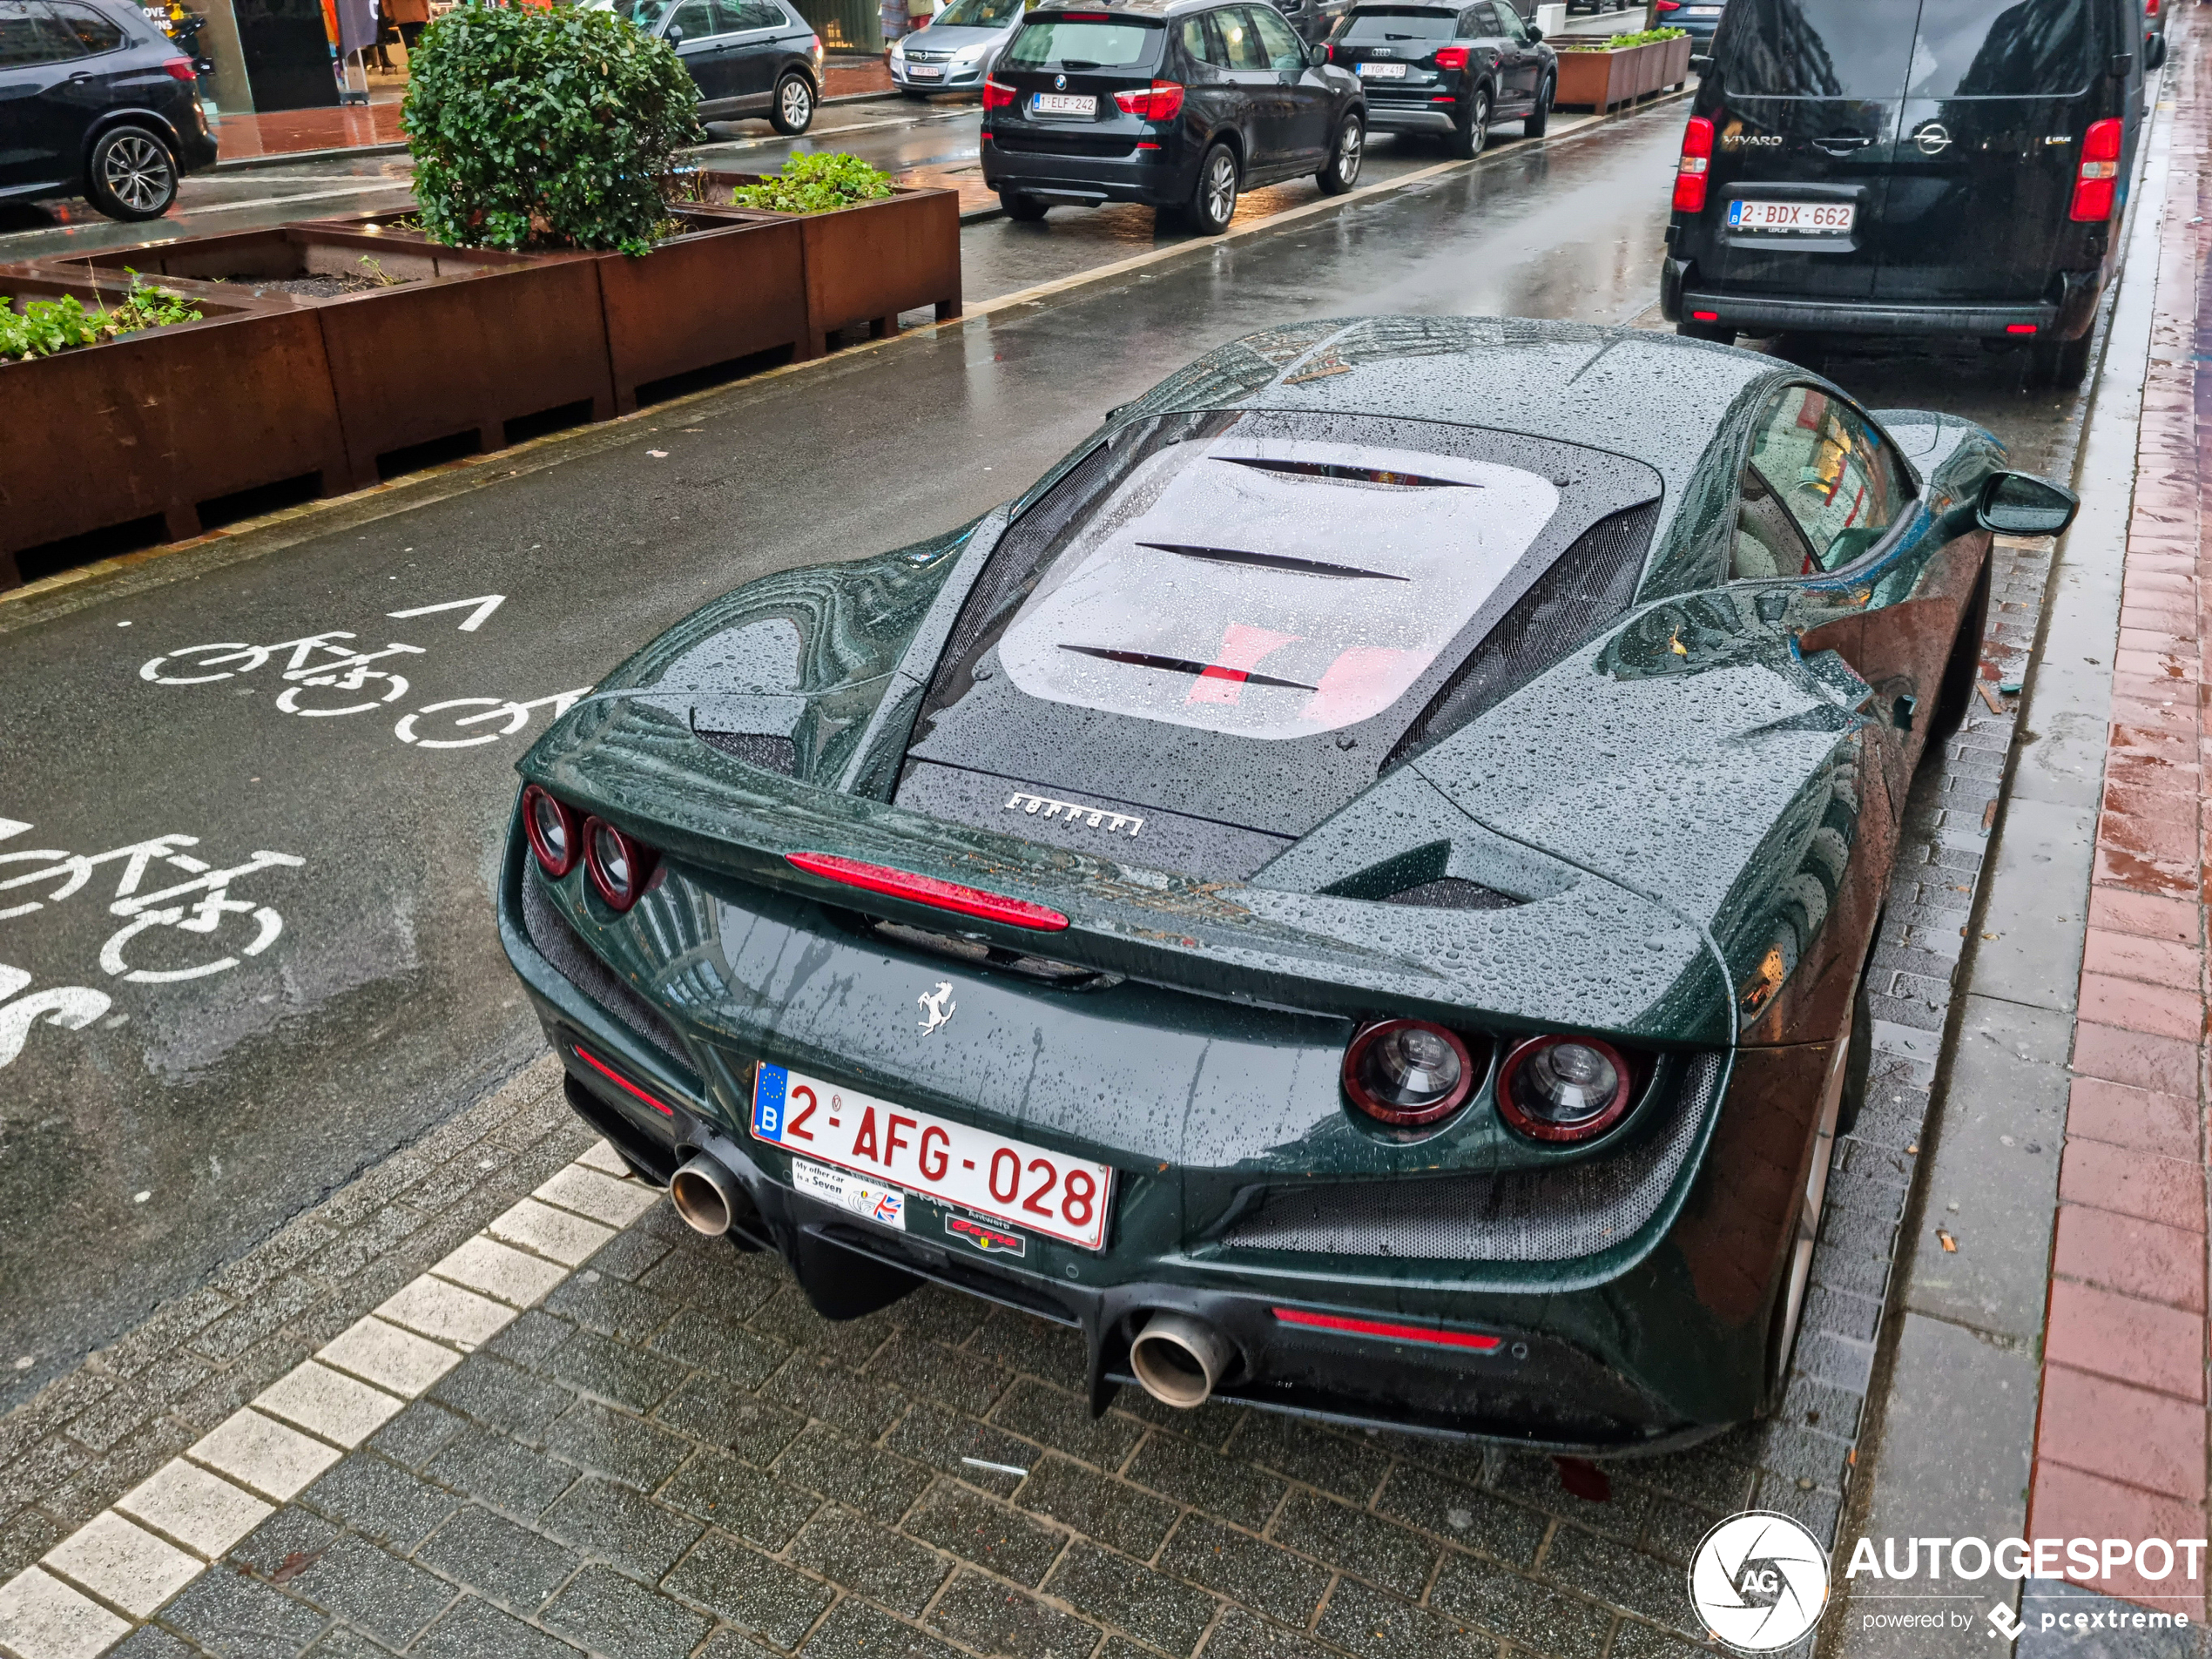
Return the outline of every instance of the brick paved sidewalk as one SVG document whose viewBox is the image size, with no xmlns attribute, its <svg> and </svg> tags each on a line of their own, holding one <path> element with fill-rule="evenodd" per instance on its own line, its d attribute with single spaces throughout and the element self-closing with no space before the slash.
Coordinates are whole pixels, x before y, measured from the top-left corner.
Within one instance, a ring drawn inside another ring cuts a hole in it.
<svg viewBox="0 0 2212 1659">
<path fill-rule="evenodd" d="M 2205 723 L 2203 639 L 2212 631 L 2212 562 L 2202 540 L 2201 504 L 2211 479 L 2211 378 L 2200 372 L 2212 347 L 2212 287 L 2200 283 L 2212 192 L 2205 157 L 2212 127 L 2212 53 L 2190 51 L 2177 104 L 2117 641 L 2111 667 L 2111 720 L 2074 1039 L 2030 1511 L 2030 1536 L 2177 1539 L 2206 1537 L 2206 1199 L 2204 1149 L 2206 851 L 2200 808 L 2212 738 Z M 2107 1581 L 2114 1595 L 2204 1622 L 2203 1581 L 2149 1580 L 2130 1569 Z"/>
</svg>

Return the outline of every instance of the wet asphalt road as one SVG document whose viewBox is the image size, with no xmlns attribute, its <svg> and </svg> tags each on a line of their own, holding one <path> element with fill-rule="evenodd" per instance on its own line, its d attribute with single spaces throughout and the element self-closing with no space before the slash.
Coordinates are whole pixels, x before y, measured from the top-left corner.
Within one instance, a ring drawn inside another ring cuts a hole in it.
<svg viewBox="0 0 2212 1659">
<path fill-rule="evenodd" d="M 1564 142 L 1518 148 L 1367 201 L 1170 258 L 1101 282 L 748 383 L 476 470 L 477 487 L 398 512 L 390 504 L 311 520 L 303 540 L 248 557 L 229 544 L 166 556 L 38 604 L 0 607 L 0 988 L 48 1000 L 10 1063 L 7 1014 L 0 1021 L 0 1403 L 9 1406 L 516 1068 L 541 1041 L 498 950 L 487 897 L 514 789 L 511 764 L 550 717 L 541 700 L 583 685 L 705 599 L 768 570 L 871 553 L 956 525 L 1012 494 L 1093 428 L 1100 415 L 1224 338 L 1293 318 L 1368 312 L 1510 313 L 1650 326 L 1680 109 L 1663 107 Z M 1916 347 L 1835 357 L 1830 371 L 1878 406 L 1939 405 L 1995 426 L 2027 466 L 2049 467 L 2068 445 L 2061 398 L 2020 392 L 2020 359 Z M 1113 210 L 972 227 L 964 242 L 975 268 L 1049 277 L 1114 245 L 1151 246 L 1150 213 Z M 223 665 L 187 646 L 273 646 L 341 631 L 375 658 L 361 690 L 285 685 L 289 650 Z M 455 721 L 507 702 L 516 711 L 474 727 Z"/>
</svg>

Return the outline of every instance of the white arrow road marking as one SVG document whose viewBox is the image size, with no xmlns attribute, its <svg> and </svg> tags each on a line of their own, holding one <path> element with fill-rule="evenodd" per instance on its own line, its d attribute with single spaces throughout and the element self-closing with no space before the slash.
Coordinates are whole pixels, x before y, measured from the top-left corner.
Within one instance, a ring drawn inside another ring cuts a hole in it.
<svg viewBox="0 0 2212 1659">
<path fill-rule="evenodd" d="M 30 829 L 32 826 L 28 822 L 0 817 L 0 840 L 4 840 Z"/>
<path fill-rule="evenodd" d="M 505 596 L 496 594 L 428 605 L 386 613 L 388 617 L 395 619 L 409 618 L 473 607 L 470 616 L 459 624 L 459 631 L 474 632 L 502 604 Z"/>
</svg>

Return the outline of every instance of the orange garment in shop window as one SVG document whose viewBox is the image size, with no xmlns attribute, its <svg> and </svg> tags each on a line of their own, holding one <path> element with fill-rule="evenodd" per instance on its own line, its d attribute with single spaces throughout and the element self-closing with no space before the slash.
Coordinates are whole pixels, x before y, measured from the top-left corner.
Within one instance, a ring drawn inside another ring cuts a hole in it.
<svg viewBox="0 0 2212 1659">
<path fill-rule="evenodd" d="M 325 27 L 327 41 L 334 51 L 341 41 L 340 27 L 336 12 L 335 0 L 321 0 L 320 8 L 322 19 Z"/>
</svg>

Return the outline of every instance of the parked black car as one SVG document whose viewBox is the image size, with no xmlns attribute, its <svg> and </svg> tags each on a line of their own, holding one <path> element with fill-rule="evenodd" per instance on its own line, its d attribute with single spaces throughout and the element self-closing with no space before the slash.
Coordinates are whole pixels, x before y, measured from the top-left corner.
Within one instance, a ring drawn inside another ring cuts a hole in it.
<svg viewBox="0 0 2212 1659">
<path fill-rule="evenodd" d="M 199 100 L 194 62 L 136 8 L 111 0 L 0 0 L 0 200 L 35 200 L 84 194 L 104 214 L 122 220 L 145 220 L 163 215 L 175 199 L 181 174 L 212 166 L 218 150 Z"/>
<path fill-rule="evenodd" d="M 1662 293 L 1663 313 L 1685 334 L 1730 342 L 1740 334 L 1965 334 L 2033 347 L 2036 378 L 2076 385 L 2086 372 L 2097 301 L 2116 263 L 2116 235 L 2143 112 L 2139 0 L 1730 0 L 1689 119 L 1678 167 Z"/>
<path fill-rule="evenodd" d="M 1217 0 L 1118 0 L 1104 9 L 1033 10 L 985 84 L 982 157 L 985 179 L 1015 219 L 1039 219 L 1050 206 L 1133 200 L 1189 219 L 1210 234 L 1227 228 L 1241 189 L 1309 172 L 1332 194 L 1353 186 L 1364 152 L 1366 107 L 1356 77 L 1325 62 L 1325 48 L 1306 46 L 1268 0 L 1224 5 Z"/>
<path fill-rule="evenodd" d="M 1369 127 L 1375 132 L 1431 133 L 1444 137 L 1456 154 L 1469 158 L 1481 150 L 1493 120 L 1521 117 L 1527 137 L 1544 134 L 1557 85 L 1557 57 L 1539 30 L 1524 24 L 1510 0 L 1475 0 L 1475 4 L 1360 4 L 1340 18 L 1329 41 L 1329 59 L 1359 75 L 1367 103 Z"/>
<path fill-rule="evenodd" d="M 767 0 L 612 0 L 612 9 L 673 45 L 698 86 L 701 118 L 709 120 L 765 116 L 779 133 L 798 134 L 810 128 L 821 94 L 823 43 L 791 6 Z"/>
<path fill-rule="evenodd" d="M 1681 28 L 1692 37 L 1692 63 L 1700 64 L 1709 55 L 1711 42 L 1725 9 L 1725 0 L 1655 0 L 1654 15 L 1656 26 Z"/>
</svg>

